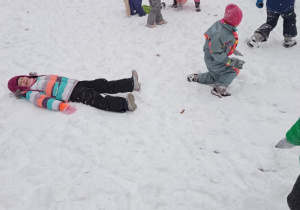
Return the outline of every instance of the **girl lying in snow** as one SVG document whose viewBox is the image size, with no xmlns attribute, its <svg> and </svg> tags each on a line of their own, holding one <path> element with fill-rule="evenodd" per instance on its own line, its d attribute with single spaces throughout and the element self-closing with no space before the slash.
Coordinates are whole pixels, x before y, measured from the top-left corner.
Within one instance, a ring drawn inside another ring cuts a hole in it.
<svg viewBox="0 0 300 210">
<path fill-rule="evenodd" d="M 300 119 L 298 119 L 298 120 L 289 130 L 286 134 L 286 137 L 281 140 L 276 146 L 276 148 L 283 149 L 288 149 L 292 148 L 296 146 L 300 146 Z M 287 202 L 291 210 L 299 210 L 300 208 L 300 175 L 299 175 L 290 194 L 289 194 L 287 198 Z"/>
<path fill-rule="evenodd" d="M 130 92 L 134 90 L 138 91 L 140 89 L 140 85 L 138 82 L 138 73 L 133 69 L 131 78 L 112 81 L 108 81 L 105 79 L 97 79 L 89 81 L 80 81 L 55 75 L 38 75 L 35 73 L 31 73 L 28 75 L 15 76 L 8 81 L 8 89 L 12 92 L 19 98 L 26 99 L 38 106 L 52 110 L 61 111 L 67 114 L 75 113 L 76 109 L 67 104 L 67 102 L 80 102 L 102 110 L 118 112 L 134 111 L 137 107 L 134 96 L 131 93 L 127 94 L 126 98 L 106 95 L 105 97 L 100 94 L 107 93 L 113 94 L 117 93 Z"/>
</svg>

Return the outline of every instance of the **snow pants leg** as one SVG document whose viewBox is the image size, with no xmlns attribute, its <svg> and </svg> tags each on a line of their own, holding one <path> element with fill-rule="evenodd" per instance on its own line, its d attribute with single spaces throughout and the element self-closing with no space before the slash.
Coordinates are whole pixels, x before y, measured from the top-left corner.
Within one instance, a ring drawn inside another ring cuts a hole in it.
<svg viewBox="0 0 300 210">
<path fill-rule="evenodd" d="M 299 210 L 300 208 L 300 175 L 299 175 L 295 184 L 293 188 L 291 193 L 288 195 L 287 200 L 288 206 L 289 206 L 291 210 Z"/>
<path fill-rule="evenodd" d="M 296 19 L 296 15 L 294 11 L 293 11 L 286 13 L 277 13 L 267 10 L 267 21 L 256 30 L 255 33 L 257 33 L 261 34 L 264 38 L 263 42 L 264 41 L 267 41 L 268 38 L 270 33 L 276 26 L 278 22 L 279 17 L 281 16 L 283 19 L 283 36 L 286 37 L 295 37 L 297 34 Z"/>
<path fill-rule="evenodd" d="M 77 86 L 81 86 L 93 89 L 98 92 L 101 93 L 109 93 L 111 94 L 128 92 L 132 92 L 134 87 L 133 80 L 132 78 L 128 78 L 126 79 L 116 80 L 112 81 L 108 81 L 105 79 L 98 79 L 90 81 L 79 81 L 77 85 Z"/>
<path fill-rule="evenodd" d="M 296 37 L 297 35 L 296 19 L 296 15 L 294 11 L 292 11 L 286 14 L 282 14 L 283 22 L 283 36 L 286 37 Z"/>
<path fill-rule="evenodd" d="M 75 87 L 71 95 L 69 100 L 72 102 L 78 102 L 86 104 L 99 109 L 104 110 L 116 112 L 126 112 L 128 108 L 126 99 L 122 97 L 104 96 L 100 95 L 103 93 L 110 93 L 112 94 L 122 92 L 132 92 L 133 88 L 133 82 L 131 78 L 127 79 L 112 81 L 108 81 L 105 79 L 98 79 L 91 81 L 79 81 Z"/>
<path fill-rule="evenodd" d="M 204 58 L 208 71 L 207 73 L 199 74 L 198 77 L 198 82 L 202 84 L 213 84 L 217 83 L 221 86 L 229 86 L 237 75 L 237 73 L 231 66 L 227 66 L 223 63 L 218 63 L 220 62 L 215 61 L 211 55 L 205 54 Z"/>
<path fill-rule="evenodd" d="M 161 13 L 161 0 L 149 0 L 149 5 L 150 3 L 151 8 L 150 12 L 148 16 L 147 23 L 149 25 L 155 25 L 153 24 L 158 23 L 162 21 L 163 21 L 163 17 Z"/>
<path fill-rule="evenodd" d="M 270 33 L 276 26 L 277 25 L 280 14 L 267 10 L 267 19 L 266 23 L 262 24 L 255 32 L 256 33 L 258 33 L 262 35 L 264 39 L 261 41 L 267 41 L 268 38 Z"/>
<path fill-rule="evenodd" d="M 140 18 L 141 17 L 146 15 L 144 10 L 143 9 L 142 4 L 142 0 L 129 0 L 130 9 L 131 13 L 131 15 L 139 14 Z"/>
</svg>

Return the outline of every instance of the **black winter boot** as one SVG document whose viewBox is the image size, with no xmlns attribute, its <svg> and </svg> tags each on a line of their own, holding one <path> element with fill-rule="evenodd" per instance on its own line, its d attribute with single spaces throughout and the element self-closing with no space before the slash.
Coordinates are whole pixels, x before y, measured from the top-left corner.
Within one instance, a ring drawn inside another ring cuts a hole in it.
<svg viewBox="0 0 300 210">
<path fill-rule="evenodd" d="M 177 0 L 173 0 L 173 4 L 169 7 L 173 8 L 177 8 Z"/>
<path fill-rule="evenodd" d="M 200 6 L 200 2 L 195 2 L 195 4 L 196 12 L 200 12 L 201 11 Z"/>
</svg>

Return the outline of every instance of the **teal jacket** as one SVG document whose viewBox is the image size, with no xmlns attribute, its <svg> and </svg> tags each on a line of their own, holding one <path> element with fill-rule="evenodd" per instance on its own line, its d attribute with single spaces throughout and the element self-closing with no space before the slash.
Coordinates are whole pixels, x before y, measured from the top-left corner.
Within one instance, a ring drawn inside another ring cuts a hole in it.
<svg viewBox="0 0 300 210">
<path fill-rule="evenodd" d="M 217 21 L 205 32 L 206 37 L 206 41 L 204 45 L 203 50 L 204 53 L 212 56 L 216 63 L 222 63 L 226 64 L 230 59 L 228 55 L 235 42 L 235 38 L 232 32 L 236 30 L 236 28 L 228 24 Z"/>
</svg>

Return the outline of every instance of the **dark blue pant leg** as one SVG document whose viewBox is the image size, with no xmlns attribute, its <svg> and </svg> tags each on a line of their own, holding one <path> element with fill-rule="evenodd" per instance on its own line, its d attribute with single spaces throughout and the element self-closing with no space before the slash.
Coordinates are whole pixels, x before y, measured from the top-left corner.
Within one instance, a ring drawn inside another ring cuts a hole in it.
<svg viewBox="0 0 300 210">
<path fill-rule="evenodd" d="M 257 33 L 261 34 L 264 38 L 263 42 L 264 41 L 267 41 L 268 38 L 270 33 L 276 26 L 277 25 L 280 14 L 267 10 L 267 21 L 256 30 L 255 33 Z"/>
<path fill-rule="evenodd" d="M 283 14 L 282 17 L 284 21 L 283 22 L 283 36 L 286 37 L 293 37 L 297 36 L 296 18 L 296 15 L 294 11 L 292 11 L 285 14 Z"/>
</svg>

